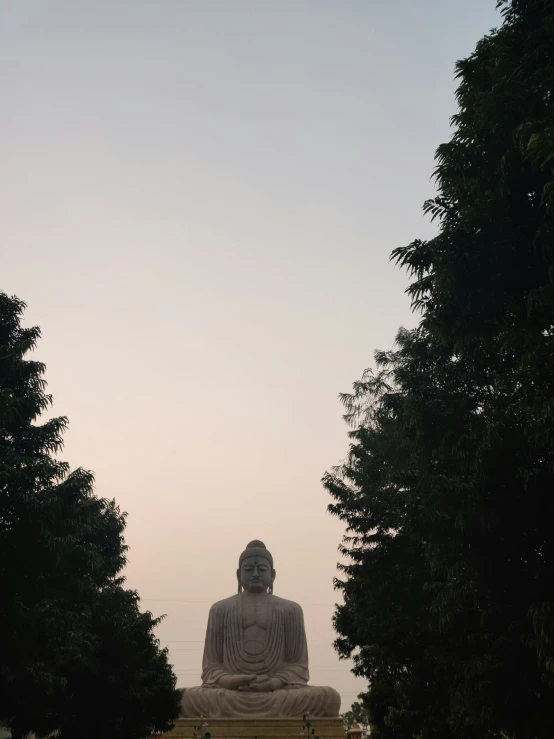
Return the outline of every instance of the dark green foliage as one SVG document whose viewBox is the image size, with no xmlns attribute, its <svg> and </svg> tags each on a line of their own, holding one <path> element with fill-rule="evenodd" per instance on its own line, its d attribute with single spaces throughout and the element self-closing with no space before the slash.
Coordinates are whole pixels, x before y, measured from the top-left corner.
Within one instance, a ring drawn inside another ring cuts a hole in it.
<svg viewBox="0 0 554 739">
<path fill-rule="evenodd" d="M 345 730 L 348 731 L 353 725 L 355 720 L 360 727 L 366 727 L 369 723 L 369 719 L 363 695 L 358 695 L 359 700 L 354 702 L 351 706 L 350 710 L 347 711 L 342 714 Z"/>
<path fill-rule="evenodd" d="M 178 694 L 174 687 L 175 680 L 164 651 L 160 651 L 151 632 L 156 623 L 148 613 L 140 614 L 136 595 L 123 590 L 120 573 L 125 563 L 124 518 L 114 502 L 98 498 L 93 494 L 93 475 L 79 468 L 72 472 L 55 455 L 61 448 L 66 418 L 55 418 L 39 423 L 40 416 L 50 407 L 52 400 L 45 392 L 44 365 L 24 358 L 34 348 L 40 334 L 38 328 L 22 328 L 20 321 L 25 304 L 0 292 L 0 723 L 11 727 L 14 737 L 32 730 L 41 735 L 65 725 L 70 702 L 71 720 L 90 722 L 90 714 L 105 718 L 105 727 L 123 720 L 133 727 L 137 710 L 137 725 L 163 727 L 178 714 Z M 93 692 L 76 704 L 77 686 L 92 680 L 94 672 L 104 677 L 104 685 L 117 685 L 119 712 L 98 706 Z M 133 672 L 118 671 L 109 656 L 120 650 Z M 135 620 L 141 628 L 122 628 Z M 129 653 L 133 644 L 137 650 L 134 662 Z M 136 705 L 136 695 L 142 695 L 140 710 Z M 144 735 L 130 731 L 127 739 Z M 68 731 L 64 736 L 79 736 Z"/>
<path fill-rule="evenodd" d="M 154 619 L 149 612 L 140 613 L 137 593 L 114 586 L 100 591 L 91 621 L 91 628 L 96 637 L 95 647 L 88 661 L 86 670 L 78 670 L 68 678 L 68 689 L 64 694 L 60 712 L 62 719 L 59 724 L 60 739 L 98 739 L 108 726 L 110 739 L 123 739 L 148 736 L 152 731 L 167 731 L 172 727 L 171 720 L 178 715 L 181 693 L 175 689 L 176 679 L 167 661 L 167 649 L 160 650 L 158 641 L 151 632 L 160 619 Z"/>
<path fill-rule="evenodd" d="M 422 316 L 418 329 L 398 333 L 396 351 L 376 353 L 377 374 L 367 373 L 343 399 L 355 429 L 347 463 L 324 480 L 336 502 L 329 509 L 348 525 L 343 551 L 352 558 L 340 583 L 346 603 L 336 611 L 337 649 L 343 657 L 355 653 L 356 672 L 371 681 L 366 701 L 376 737 L 508 736 L 512 739 L 541 739 L 552 736 L 554 695 L 554 317 L 554 4 L 553 0 L 517 0 L 503 4 L 504 24 L 479 42 L 473 55 L 456 66 L 460 80 L 453 138 L 437 151 L 439 196 L 426 204 L 426 211 L 440 220 L 440 234 L 428 242 L 416 241 L 392 254 L 415 277 L 409 291 Z"/>
</svg>

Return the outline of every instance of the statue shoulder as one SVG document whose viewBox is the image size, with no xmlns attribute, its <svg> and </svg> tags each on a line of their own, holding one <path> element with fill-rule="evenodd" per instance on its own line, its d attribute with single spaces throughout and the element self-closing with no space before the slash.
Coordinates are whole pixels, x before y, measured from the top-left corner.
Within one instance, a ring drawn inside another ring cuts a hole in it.
<svg viewBox="0 0 554 739">
<path fill-rule="evenodd" d="M 291 614 L 299 615 L 303 615 L 302 607 L 297 602 L 283 598 L 273 595 L 271 597 L 274 603 L 278 606 L 283 610 Z"/>
<path fill-rule="evenodd" d="M 227 611 L 230 608 L 236 603 L 240 596 L 237 594 L 234 595 L 216 602 L 210 607 L 210 613 L 214 613 Z"/>
</svg>

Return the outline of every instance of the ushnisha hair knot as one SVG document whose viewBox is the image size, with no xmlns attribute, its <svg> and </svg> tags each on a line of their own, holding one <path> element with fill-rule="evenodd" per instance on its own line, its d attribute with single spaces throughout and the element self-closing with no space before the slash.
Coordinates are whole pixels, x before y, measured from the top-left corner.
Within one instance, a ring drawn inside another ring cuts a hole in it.
<svg viewBox="0 0 554 739">
<path fill-rule="evenodd" d="M 268 560 L 273 568 L 273 558 L 263 542 L 259 540 L 254 540 L 247 544 L 246 549 L 241 554 L 239 558 L 239 568 L 245 558 L 253 556 L 263 557 Z"/>
</svg>

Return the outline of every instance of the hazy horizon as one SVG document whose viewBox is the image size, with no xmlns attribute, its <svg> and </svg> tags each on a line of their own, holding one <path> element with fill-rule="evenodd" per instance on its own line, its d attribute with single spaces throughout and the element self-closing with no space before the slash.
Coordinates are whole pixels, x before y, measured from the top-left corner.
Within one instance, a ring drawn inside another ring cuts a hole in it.
<svg viewBox="0 0 554 739">
<path fill-rule="evenodd" d="M 374 350 L 391 348 L 398 327 L 415 325 L 405 293 L 408 277 L 388 262 L 392 248 L 435 233 L 420 207 L 432 193 L 433 152 L 449 135 L 449 118 L 455 111 L 454 62 L 470 53 L 481 36 L 500 21 L 493 2 L 370 2 L 215 0 L 93 2 L 6 0 L 0 8 L 3 114 L 2 218 L 4 225 L 3 290 L 28 302 L 24 323 L 40 325 L 43 336 L 34 355 L 46 364 L 54 414 L 70 417 L 63 458 L 96 472 L 96 493 L 115 500 L 128 514 L 128 585 L 139 590 L 144 608 L 168 615 L 158 630 L 183 687 L 198 684 L 208 605 L 235 592 L 238 556 L 250 539 L 261 538 L 273 553 L 277 575 L 275 593 L 302 603 L 305 612 L 312 684 L 329 684 L 341 692 L 345 711 L 365 686 L 332 649 L 333 583 L 343 525 L 325 512 L 329 501 L 320 481 L 324 472 L 345 457 L 349 441 L 338 398 L 372 363 Z"/>
</svg>

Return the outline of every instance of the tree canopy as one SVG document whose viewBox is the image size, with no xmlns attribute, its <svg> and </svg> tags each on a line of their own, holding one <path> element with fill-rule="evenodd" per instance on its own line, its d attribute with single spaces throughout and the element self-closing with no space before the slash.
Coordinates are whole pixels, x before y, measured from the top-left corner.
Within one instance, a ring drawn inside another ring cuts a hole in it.
<svg viewBox="0 0 554 739">
<path fill-rule="evenodd" d="M 346 732 L 353 727 L 354 722 L 355 720 L 360 727 L 367 727 L 369 723 L 369 719 L 366 706 L 364 700 L 364 695 L 360 694 L 357 701 L 353 702 L 350 709 L 342 714 L 343 721 Z"/>
<path fill-rule="evenodd" d="M 68 420 L 62 416 L 40 421 L 53 402 L 46 392 L 43 364 L 25 357 L 35 347 L 40 334 L 38 327 L 26 328 L 20 325 L 25 303 L 0 292 L 0 593 L 0 724 L 10 727 L 15 738 L 32 731 L 41 736 L 59 729 L 61 737 L 85 736 L 86 725 L 110 727 L 110 736 L 141 737 L 153 729 L 166 729 L 178 714 L 179 692 L 175 688 L 175 676 L 152 631 L 157 622 L 148 612 L 140 613 L 137 594 L 124 588 L 121 573 L 126 561 L 126 546 L 122 537 L 126 519 L 115 503 L 93 495 L 93 474 L 82 469 L 72 470 L 57 457 Z M 115 728 L 121 724 L 127 727 L 124 735 Z M 111 701 L 106 697 L 111 688 Z"/>
<path fill-rule="evenodd" d="M 342 396 L 353 430 L 347 463 L 325 476 L 324 483 L 334 500 L 329 509 L 348 526 L 342 550 L 350 559 L 337 583 L 345 598 L 335 615 L 338 654 L 354 657 L 355 671 L 371 683 L 366 699 L 375 737 L 507 736 L 513 739 L 541 739 L 551 735 L 554 680 L 554 287 L 554 1 L 550 0 L 514 0 L 500 3 L 504 23 L 479 41 L 473 54 L 456 65 L 459 82 L 452 138 L 437 150 L 437 197 L 425 204 L 425 211 L 440 224 L 437 237 L 396 249 L 392 257 L 413 276 L 409 292 L 421 318 L 416 330 L 399 330 L 394 350 L 376 353 L 376 371 L 367 371 L 351 393 Z"/>
</svg>

